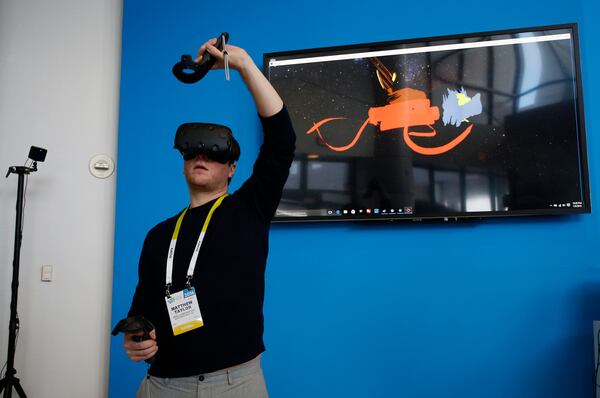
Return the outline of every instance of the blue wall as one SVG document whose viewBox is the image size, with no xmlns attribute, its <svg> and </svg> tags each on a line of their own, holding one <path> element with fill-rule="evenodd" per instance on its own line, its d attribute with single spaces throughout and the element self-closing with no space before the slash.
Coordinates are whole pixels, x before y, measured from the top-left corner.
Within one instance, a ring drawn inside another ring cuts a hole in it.
<svg viewBox="0 0 600 398">
<path fill-rule="evenodd" d="M 272 227 L 265 310 L 266 321 L 264 366 L 271 397 L 324 397 L 591 397 L 593 393 L 593 349 L 592 320 L 600 318 L 599 215 L 595 214 L 560 218 L 526 218 L 491 220 L 469 225 L 417 225 L 406 223 L 379 226 L 356 224 L 276 225 Z M 188 204 L 180 157 L 171 147 L 175 128 L 184 121 L 212 121 L 231 125 L 243 148 L 233 190 L 248 176 L 261 137 L 252 102 L 238 76 L 226 84 L 222 72 L 212 73 L 199 84 L 190 86 L 178 83 L 169 72 L 181 53 L 192 52 L 207 38 L 227 29 L 233 43 L 245 48 L 259 65 L 267 52 L 572 22 L 580 23 L 592 197 L 597 193 L 600 143 L 593 134 L 600 130 L 597 114 L 600 62 L 593 45 L 600 32 L 597 6 L 590 0 L 508 0 L 497 2 L 437 0 L 395 3 L 306 1 L 302 2 L 222 2 L 205 6 L 190 0 L 176 2 L 125 0 L 124 15 L 113 312 L 115 322 L 126 314 L 136 282 L 137 261 L 146 230 Z M 146 367 L 126 360 L 120 336 L 111 341 L 110 397 L 132 397 Z"/>
</svg>

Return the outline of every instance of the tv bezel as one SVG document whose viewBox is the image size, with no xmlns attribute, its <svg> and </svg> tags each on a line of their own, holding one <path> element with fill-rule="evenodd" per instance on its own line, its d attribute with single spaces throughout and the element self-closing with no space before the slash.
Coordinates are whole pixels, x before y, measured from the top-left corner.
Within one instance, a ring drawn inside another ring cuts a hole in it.
<svg viewBox="0 0 600 398">
<path fill-rule="evenodd" d="M 273 223 L 316 222 L 379 221 L 455 221 L 490 218 L 522 216 L 539 216 L 570 215 L 591 213 L 592 209 L 589 182 L 589 175 L 585 120 L 578 26 L 576 22 L 561 24 L 468 33 L 405 39 L 346 45 L 263 53 L 263 72 L 269 81 L 269 61 L 274 58 L 278 59 L 295 58 L 300 55 L 306 57 L 329 55 L 336 53 L 345 53 L 355 51 L 373 51 L 382 50 L 388 47 L 417 43 L 471 38 L 476 37 L 554 30 L 571 30 L 571 38 L 573 45 L 574 71 L 577 91 L 576 95 L 579 152 L 583 206 L 579 208 L 573 207 L 557 208 L 498 211 L 486 211 L 453 213 L 445 215 L 421 215 L 417 213 L 397 215 L 365 215 L 351 214 L 339 216 L 274 216 Z"/>
</svg>

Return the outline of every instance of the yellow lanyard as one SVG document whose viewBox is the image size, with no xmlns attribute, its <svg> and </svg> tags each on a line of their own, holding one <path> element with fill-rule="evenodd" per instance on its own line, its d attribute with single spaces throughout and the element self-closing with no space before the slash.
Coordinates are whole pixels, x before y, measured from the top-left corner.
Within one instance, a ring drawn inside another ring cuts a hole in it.
<svg viewBox="0 0 600 398">
<path fill-rule="evenodd" d="M 229 194 L 224 194 L 218 198 L 212 206 L 205 220 L 191 259 L 190 262 L 187 273 L 187 285 L 190 289 L 190 281 L 193 275 L 199 252 L 214 211 L 220 206 L 223 200 Z M 168 252 L 166 276 L 166 295 L 170 297 L 170 292 L 169 290 L 172 284 L 172 277 L 174 253 L 182 221 L 188 209 L 187 207 L 179 216 L 173 233 Z"/>
</svg>

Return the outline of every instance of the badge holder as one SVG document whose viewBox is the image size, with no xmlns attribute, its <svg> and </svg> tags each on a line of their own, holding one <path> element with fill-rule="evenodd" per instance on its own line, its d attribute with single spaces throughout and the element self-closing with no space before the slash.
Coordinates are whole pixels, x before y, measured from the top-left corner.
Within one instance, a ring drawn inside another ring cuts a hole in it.
<svg viewBox="0 0 600 398">
<path fill-rule="evenodd" d="M 204 325 L 196 295 L 195 290 L 191 285 L 189 276 L 186 283 L 186 288 L 178 292 L 171 293 L 169 284 L 166 288 L 166 295 L 165 300 L 171 323 L 173 334 L 176 336 L 201 327 Z"/>
<path fill-rule="evenodd" d="M 178 217 L 173 233 L 169 247 L 166 265 L 165 300 L 174 336 L 199 328 L 204 325 L 194 287 L 192 287 L 191 280 L 194 274 L 194 270 L 203 241 L 214 211 L 220 206 L 224 199 L 229 194 L 224 194 L 215 201 L 206 217 L 188 267 L 186 283 L 186 288 L 178 292 L 171 293 L 174 254 L 181 225 L 187 211 L 187 207 Z"/>
</svg>

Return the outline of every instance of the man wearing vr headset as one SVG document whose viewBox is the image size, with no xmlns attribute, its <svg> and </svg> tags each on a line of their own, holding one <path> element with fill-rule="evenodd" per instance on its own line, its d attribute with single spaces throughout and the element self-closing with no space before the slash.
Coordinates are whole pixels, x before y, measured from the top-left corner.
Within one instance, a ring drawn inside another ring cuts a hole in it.
<svg viewBox="0 0 600 398">
<path fill-rule="evenodd" d="M 148 375 L 139 388 L 138 397 L 200 397 L 207 393 L 216 397 L 268 397 L 259 358 L 264 349 L 263 341 L 263 322 L 264 274 L 268 249 L 268 235 L 271 220 L 277 208 L 294 155 L 295 135 L 286 109 L 280 97 L 243 48 L 226 45 L 229 67 L 238 71 L 254 99 L 264 133 L 264 140 L 250 178 L 233 194 L 227 195 L 229 183 L 235 172 L 241 149 L 226 126 L 198 123 L 183 124 L 177 131 L 175 145 L 184 156 L 184 173 L 190 192 L 190 206 L 181 213 L 158 224 L 147 235 L 139 261 L 139 280 L 128 316 L 142 315 L 155 326 L 148 340 L 137 342 L 135 338 L 142 333 L 126 333 L 124 348 L 132 361 L 152 360 Z M 215 47 L 216 39 L 212 39 L 200 47 L 197 60 L 207 51 L 218 60 L 213 69 L 224 68 L 224 54 Z"/>
</svg>

